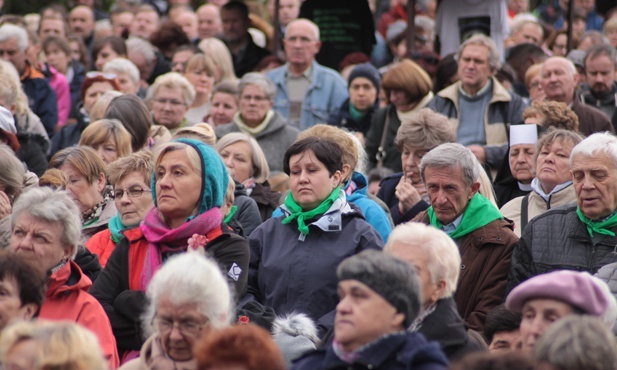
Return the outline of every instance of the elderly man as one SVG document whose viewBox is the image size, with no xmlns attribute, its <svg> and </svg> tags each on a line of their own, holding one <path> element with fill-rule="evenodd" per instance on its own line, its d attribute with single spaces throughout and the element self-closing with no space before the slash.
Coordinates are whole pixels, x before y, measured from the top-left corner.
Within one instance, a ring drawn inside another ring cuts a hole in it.
<svg viewBox="0 0 617 370">
<path fill-rule="evenodd" d="M 457 142 L 470 147 L 480 162 L 488 164 L 492 169 L 498 169 L 507 150 L 507 125 L 520 123 L 525 105 L 519 96 L 508 92 L 499 82 L 494 75 L 499 66 L 499 52 L 494 42 L 490 38 L 479 34 L 471 37 L 460 46 L 455 58 L 458 62 L 458 73 L 460 80 L 439 92 L 428 106 L 432 109 L 449 117 L 457 127 Z"/>
<path fill-rule="evenodd" d="M 319 34 L 319 29 L 315 23 L 306 19 L 297 19 L 288 24 L 283 42 L 287 61 L 285 65 L 269 71 L 266 75 L 276 86 L 276 95 L 274 109 L 287 119 L 289 123 L 303 130 L 316 124 L 326 122 L 331 115 L 336 114 L 343 103 L 348 97 L 347 84 L 338 72 L 317 63 L 314 58 L 319 51 L 321 44 Z"/>
<path fill-rule="evenodd" d="M 128 52 L 128 59 L 138 68 L 143 87 L 146 87 L 154 83 L 154 81 L 157 77 L 170 71 L 169 63 L 165 61 L 164 57 L 149 41 L 136 37 L 127 39 L 126 44 Z"/>
<path fill-rule="evenodd" d="M 159 14 L 154 7 L 148 4 L 145 4 L 140 6 L 135 14 L 134 20 L 129 29 L 130 31 L 130 36 L 134 37 L 138 37 L 149 41 L 150 36 L 157 30 L 160 24 L 160 18 Z"/>
<path fill-rule="evenodd" d="M 601 132 L 606 131 L 615 132 L 613 127 L 608 117 L 598 110 L 582 103 L 579 99 L 575 99 L 575 90 L 579 82 L 580 77 L 574 64 L 568 59 L 561 57 L 551 57 L 543 62 L 540 73 L 541 78 L 540 83 L 542 90 L 545 94 L 546 100 L 562 102 L 570 106 L 579 119 L 579 131 L 584 135 L 588 136 L 596 132 Z"/>
<path fill-rule="evenodd" d="M 589 49 L 584 60 L 587 84 L 583 88 L 580 94 L 581 101 L 586 104 L 599 109 L 610 118 L 613 126 L 617 128 L 617 83 L 615 80 L 617 77 L 617 50 L 613 47 L 609 45 L 598 45 Z"/>
<path fill-rule="evenodd" d="M 93 11 L 90 7 L 83 5 L 79 5 L 72 9 L 68 17 L 68 22 L 71 33 L 82 38 L 90 53 L 92 50 L 94 39 L 95 20 Z"/>
<path fill-rule="evenodd" d="M 415 267 L 421 284 L 422 298 L 422 309 L 420 314 L 411 326 L 412 330 L 416 329 L 430 341 L 437 341 L 450 361 L 454 361 L 472 352 L 482 350 L 482 346 L 469 337 L 464 323 L 457 310 L 453 295 L 457 287 L 460 271 L 461 259 L 458 248 L 452 239 L 444 232 L 420 223 L 412 222 L 396 227 L 390 235 L 388 242 L 384 248 L 385 252 L 408 262 Z"/>
<path fill-rule="evenodd" d="M 38 34 L 42 42 L 47 38 L 51 36 L 56 36 L 60 37 L 65 38 L 68 33 L 69 28 L 65 20 L 59 17 L 45 17 L 40 20 L 39 25 Z"/>
<path fill-rule="evenodd" d="M 544 43 L 544 31 L 542 26 L 537 20 L 525 18 L 514 22 L 511 29 L 511 46 L 518 45 L 524 43 L 531 43 L 540 46 Z"/>
<path fill-rule="evenodd" d="M 26 57 L 26 50 L 28 47 L 28 36 L 26 30 L 18 26 L 10 24 L 5 24 L 0 29 L 0 58 L 12 63 L 17 70 L 20 76 L 23 89 L 28 97 L 30 108 L 41 120 L 49 137 L 53 136 L 55 127 L 58 120 L 58 113 L 56 93 L 50 86 L 43 73 L 30 64 Z"/>
<path fill-rule="evenodd" d="M 131 10 L 124 8 L 120 8 L 112 12 L 110 19 L 112 27 L 112 33 L 114 36 L 121 37 L 129 35 L 129 30 L 134 20 L 135 16 Z"/>
<path fill-rule="evenodd" d="M 233 57 L 234 70 L 237 76 L 241 77 L 245 74 L 252 71 L 263 58 L 271 54 L 269 51 L 256 45 L 248 31 L 250 24 L 249 13 L 247 5 L 239 1 L 232 1 L 221 7 L 222 34 L 221 38 L 225 43 Z"/>
<path fill-rule="evenodd" d="M 449 143 L 441 145 L 427 153 L 422 160 L 420 170 L 431 204 L 428 210 L 418 214 L 414 220 L 429 224 L 447 233 L 458 245 L 462 261 L 460 266 L 461 274 L 455 299 L 459 313 L 471 328 L 478 331 L 482 330 L 487 312 L 504 301 L 509 262 L 513 249 L 518 239 L 513 231 L 513 223 L 504 219 L 497 208 L 487 199 L 478 193 L 480 187 L 479 174 L 481 167 L 471 151 L 460 144 Z"/>
<path fill-rule="evenodd" d="M 339 302 L 335 319 L 333 344 L 324 346 L 295 362 L 291 369 L 296 370 L 313 370 L 346 368 L 407 369 L 414 368 L 447 369 L 447 361 L 437 343 L 430 343 L 418 332 L 406 330 L 418 315 L 421 303 L 420 293 L 421 289 L 415 269 L 408 263 L 379 251 L 367 250 L 343 261 L 337 269 Z"/>
<path fill-rule="evenodd" d="M 561 269 L 566 269 L 596 273 L 600 267 L 617 261 L 617 256 L 614 252 L 617 241 L 617 177 L 617 138 L 608 133 L 598 133 L 590 136 L 574 147 L 570 157 L 570 168 L 578 203 L 551 210 L 532 219 L 524 229 L 520 240 L 513 253 L 508 284 L 508 291 L 533 276 Z"/>
<path fill-rule="evenodd" d="M 196 12 L 198 19 L 198 36 L 200 40 L 210 37 L 218 36 L 222 31 L 222 27 L 219 8 L 215 5 L 208 3 L 199 7 Z"/>
</svg>

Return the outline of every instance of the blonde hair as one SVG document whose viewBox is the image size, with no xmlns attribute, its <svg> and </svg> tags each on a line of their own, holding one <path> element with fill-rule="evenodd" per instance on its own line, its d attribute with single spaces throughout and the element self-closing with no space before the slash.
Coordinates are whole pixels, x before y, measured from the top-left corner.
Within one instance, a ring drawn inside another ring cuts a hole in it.
<svg viewBox="0 0 617 370">
<path fill-rule="evenodd" d="M 245 142 L 251 147 L 252 176 L 257 183 L 262 183 L 266 181 L 270 175 L 269 165 L 262 149 L 255 139 L 248 135 L 239 132 L 235 133 L 230 133 L 225 135 L 216 143 L 215 148 L 219 154 L 228 146 L 240 142 Z"/>
<path fill-rule="evenodd" d="M 145 101 L 151 101 L 157 94 L 161 87 L 165 87 L 169 89 L 174 89 L 179 88 L 182 92 L 184 102 L 187 106 L 191 105 L 195 97 L 195 90 L 191 83 L 187 79 L 177 72 L 171 72 L 158 76 L 155 80 L 153 85 L 148 90 Z"/>
<path fill-rule="evenodd" d="M 233 82 L 237 82 L 238 80 L 233 68 L 233 61 L 229 50 L 222 41 L 212 36 L 201 41 L 198 45 L 199 49 L 201 49 L 205 55 L 209 56 L 221 73 L 222 80 L 227 80 Z"/>
<path fill-rule="evenodd" d="M 17 114 L 24 114 L 28 112 L 29 108 L 29 101 L 27 96 L 21 87 L 21 83 L 19 74 L 13 64 L 4 60 L 0 59 L 0 76 L 2 76 L 2 79 L 8 81 L 11 85 L 15 92 L 17 92 L 17 95 L 15 103 L 17 108 Z"/>
<path fill-rule="evenodd" d="M 202 142 L 210 146 L 214 147 L 216 144 L 216 136 L 214 131 L 210 125 L 202 122 L 191 126 L 181 128 L 173 135 L 172 140 L 181 138 L 194 139 Z"/>
<path fill-rule="evenodd" d="M 119 158 L 127 156 L 132 153 L 131 142 L 131 136 L 119 120 L 113 119 L 101 119 L 89 124 L 84 130 L 81 135 L 78 145 L 88 146 L 94 148 L 105 143 L 112 137 L 114 138 L 116 145 L 117 157 Z"/>
<path fill-rule="evenodd" d="M 216 64 L 210 55 L 206 55 L 201 53 L 197 53 L 190 57 L 187 63 L 185 70 L 185 74 L 190 72 L 197 71 L 204 71 L 211 77 L 215 78 L 214 85 L 220 82 L 222 78 L 222 74 L 218 73 L 217 65 Z"/>
</svg>

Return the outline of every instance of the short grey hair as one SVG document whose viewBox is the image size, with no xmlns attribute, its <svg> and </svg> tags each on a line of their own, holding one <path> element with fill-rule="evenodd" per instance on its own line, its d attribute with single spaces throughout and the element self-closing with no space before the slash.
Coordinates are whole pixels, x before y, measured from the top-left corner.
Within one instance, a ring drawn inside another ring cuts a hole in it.
<svg viewBox="0 0 617 370">
<path fill-rule="evenodd" d="M 39 220 L 52 223 L 59 223 L 62 231 L 61 240 L 65 247 L 70 249 L 69 258 L 73 260 L 77 252 L 81 236 L 82 223 L 80 217 L 80 211 L 73 201 L 65 191 L 55 191 L 48 187 L 35 187 L 27 190 L 21 195 L 14 205 L 11 217 L 11 230 L 15 227 L 17 220 L 22 213 L 26 213 Z"/>
<path fill-rule="evenodd" d="M 0 188 L 9 198 L 12 204 L 21 193 L 24 187 L 25 168 L 21 161 L 17 157 L 11 148 L 4 144 L 0 144 L 0 164 Z"/>
<path fill-rule="evenodd" d="M 276 92 L 276 87 L 272 81 L 262 73 L 255 72 L 251 72 L 244 75 L 241 79 L 239 83 L 239 90 L 241 95 L 246 87 L 250 85 L 256 86 L 262 89 L 266 96 L 269 101 L 274 101 L 275 96 Z"/>
<path fill-rule="evenodd" d="M 466 186 L 470 186 L 479 179 L 479 167 L 477 164 L 477 160 L 471 150 L 461 144 L 455 143 L 445 143 L 429 151 L 423 158 L 420 165 L 421 177 L 425 183 L 425 171 L 427 167 L 436 168 L 461 168 L 463 175 L 463 180 Z"/>
<path fill-rule="evenodd" d="M 149 88 L 145 100 L 149 101 L 157 95 L 161 87 L 165 87 L 171 89 L 179 88 L 182 92 L 183 99 L 185 104 L 190 107 L 196 95 L 193 85 L 182 75 L 176 72 L 168 72 L 157 77 L 154 82 Z"/>
<path fill-rule="evenodd" d="M 395 244 L 401 244 L 410 249 L 419 249 L 425 252 L 429 259 L 426 267 L 431 277 L 432 284 L 442 279 L 446 282 L 446 286 L 440 298 L 448 298 L 452 296 L 457 288 L 460 271 L 461 258 L 459 249 L 455 242 L 445 233 L 442 231 L 424 224 L 415 222 L 408 222 L 410 223 L 401 224 L 394 228 L 383 251 L 392 255 Z"/>
<path fill-rule="evenodd" d="M 11 40 L 17 40 L 18 47 L 22 52 L 26 50 L 29 44 L 27 31 L 23 28 L 19 26 L 7 23 L 0 27 L 0 42 L 5 42 Z"/>
<path fill-rule="evenodd" d="M 289 29 L 293 24 L 298 23 L 305 23 L 309 25 L 313 32 L 313 36 L 315 37 L 315 41 L 320 41 L 320 30 L 318 25 L 312 21 L 308 19 L 304 18 L 299 18 L 294 20 L 293 20 L 287 25 L 286 29 Z"/>
<path fill-rule="evenodd" d="M 148 63 L 154 62 L 156 55 L 156 48 L 149 42 L 143 39 L 136 37 L 130 37 L 126 42 L 126 46 L 127 50 L 136 52 L 144 56 L 144 57 Z"/>
<path fill-rule="evenodd" d="M 148 336 L 155 331 L 151 324 L 162 298 L 168 298 L 174 306 L 189 303 L 196 303 L 201 313 L 208 318 L 211 326 L 215 329 L 227 327 L 230 323 L 233 316 L 231 311 L 236 307 L 233 303 L 231 290 L 217 263 L 199 252 L 189 251 L 172 257 L 157 271 L 148 285 L 146 294 L 150 303 L 141 321 L 145 332 Z"/>
<path fill-rule="evenodd" d="M 570 156 L 570 165 L 572 168 L 573 162 L 574 155 L 580 155 L 589 158 L 605 155 L 612 159 L 616 169 L 617 167 L 617 137 L 607 131 L 602 133 L 595 133 L 586 138 L 574 147 Z"/>
<path fill-rule="evenodd" d="M 488 63 L 492 70 L 495 71 L 499 69 L 501 63 L 500 60 L 500 54 L 495 43 L 492 39 L 485 35 L 481 34 L 475 34 L 468 39 L 460 45 L 454 57 L 458 64 L 460 60 L 461 54 L 468 45 L 479 45 L 484 46 L 488 49 L 489 53 L 488 58 Z"/>
<path fill-rule="evenodd" d="M 615 350 L 617 343 L 614 336 L 602 323 L 600 319 L 587 315 L 570 315 L 549 326 L 540 337 L 533 350 L 533 357 L 542 362 L 548 363 L 557 369 L 564 370 L 586 369 L 591 370 L 611 370 L 617 368 L 617 354 Z"/>
<path fill-rule="evenodd" d="M 256 140 L 252 137 L 244 133 L 239 132 L 235 132 L 224 135 L 215 145 L 215 148 L 219 154 L 228 146 L 240 142 L 245 142 L 251 147 L 251 156 L 253 175 L 255 182 L 262 183 L 266 181 L 270 175 L 269 165 L 262 149 Z"/>
<path fill-rule="evenodd" d="M 421 29 L 429 32 L 429 41 L 434 41 L 435 23 L 435 21 L 429 17 L 424 15 L 417 15 L 415 18 L 414 23 L 415 27 L 421 28 Z"/>
<path fill-rule="evenodd" d="M 104 65 L 103 70 L 104 73 L 110 73 L 114 72 L 119 73 L 126 73 L 134 84 L 140 81 L 140 77 L 139 71 L 133 62 L 128 59 L 124 58 L 116 58 L 109 61 Z"/>
</svg>

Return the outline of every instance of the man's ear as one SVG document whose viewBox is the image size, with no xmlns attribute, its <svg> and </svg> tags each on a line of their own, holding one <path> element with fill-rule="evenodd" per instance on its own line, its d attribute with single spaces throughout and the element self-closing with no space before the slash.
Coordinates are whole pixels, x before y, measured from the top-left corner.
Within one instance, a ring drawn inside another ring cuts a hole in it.
<svg viewBox="0 0 617 370">
<path fill-rule="evenodd" d="M 479 190 L 481 185 L 479 181 L 475 181 L 471 186 L 471 190 L 468 198 L 471 199 Z"/>
</svg>

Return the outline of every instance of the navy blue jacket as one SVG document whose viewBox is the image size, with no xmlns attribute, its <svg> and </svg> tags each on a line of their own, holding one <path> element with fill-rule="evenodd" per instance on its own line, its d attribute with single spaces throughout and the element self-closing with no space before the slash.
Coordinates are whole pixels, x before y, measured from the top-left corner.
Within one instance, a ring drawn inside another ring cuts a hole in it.
<svg viewBox="0 0 617 370">
<path fill-rule="evenodd" d="M 359 358 L 350 365 L 338 358 L 331 345 L 316 350 L 295 361 L 290 370 L 346 370 L 350 369 L 357 370 L 363 369 L 398 370 L 439 370 L 448 368 L 448 361 L 436 342 L 427 342 L 424 336 L 417 332 L 409 332 L 405 331 L 383 337 L 361 350 Z"/>
<path fill-rule="evenodd" d="M 54 135 L 54 130 L 58 120 L 58 111 L 56 94 L 42 73 L 31 66 L 28 66 L 28 71 L 26 76 L 22 76 L 21 80 L 23 89 L 29 100 L 29 105 L 32 110 L 40 119 L 47 132 L 48 136 L 51 137 Z"/>
</svg>

